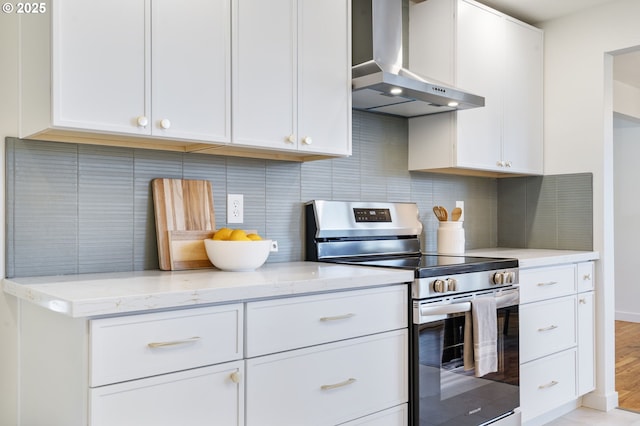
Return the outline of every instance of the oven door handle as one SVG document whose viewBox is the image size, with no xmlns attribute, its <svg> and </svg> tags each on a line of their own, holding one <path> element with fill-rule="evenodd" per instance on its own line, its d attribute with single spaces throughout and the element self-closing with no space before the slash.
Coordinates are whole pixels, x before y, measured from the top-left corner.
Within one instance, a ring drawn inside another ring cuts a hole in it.
<svg viewBox="0 0 640 426">
<path fill-rule="evenodd" d="M 430 306 L 428 305 L 424 305 L 420 307 L 420 316 L 444 315 L 456 313 L 460 313 L 469 312 L 471 309 L 471 302 L 459 302 L 461 303 L 456 303 L 441 305 Z"/>
<path fill-rule="evenodd" d="M 454 303 L 437 305 L 430 305 L 426 304 L 420 306 L 420 316 L 443 315 L 468 312 L 471 311 L 471 302 L 458 302 Z M 519 290 L 511 290 L 498 293 L 495 296 L 497 309 L 498 309 L 519 304 Z"/>
</svg>

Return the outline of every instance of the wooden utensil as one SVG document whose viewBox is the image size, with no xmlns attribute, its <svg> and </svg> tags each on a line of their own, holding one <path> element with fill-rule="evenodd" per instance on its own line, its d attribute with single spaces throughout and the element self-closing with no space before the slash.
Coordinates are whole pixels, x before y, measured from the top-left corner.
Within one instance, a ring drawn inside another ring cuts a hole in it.
<svg viewBox="0 0 640 426">
<path fill-rule="evenodd" d="M 453 209 L 451 215 L 453 221 L 458 221 L 462 215 L 462 209 L 459 207 L 457 207 Z"/>
<path fill-rule="evenodd" d="M 448 219 L 448 212 L 446 208 L 442 206 L 440 206 L 442 217 L 443 215 L 443 221 L 447 221 Z"/>
<path fill-rule="evenodd" d="M 444 207 L 440 206 L 434 206 L 433 209 L 435 215 L 439 221 L 447 221 L 448 217 L 448 215 L 447 211 Z"/>
<path fill-rule="evenodd" d="M 206 180 L 191 180 L 158 178 L 152 181 L 152 187 L 158 246 L 159 267 L 163 270 L 173 270 L 212 267 L 206 255 L 203 239 L 211 237 L 215 229 L 215 219 L 212 188 L 211 183 Z"/>
</svg>

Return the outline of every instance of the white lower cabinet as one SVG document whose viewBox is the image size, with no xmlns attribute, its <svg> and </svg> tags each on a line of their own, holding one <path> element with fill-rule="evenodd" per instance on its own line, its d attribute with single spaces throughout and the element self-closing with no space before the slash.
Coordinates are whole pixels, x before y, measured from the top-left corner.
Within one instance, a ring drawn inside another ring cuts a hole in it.
<svg viewBox="0 0 640 426">
<path fill-rule="evenodd" d="M 531 419 L 553 408 L 568 402 L 576 397 L 576 348 L 568 350 L 536 360 L 521 366 L 521 381 L 520 386 L 521 408 L 523 415 L 523 420 Z"/>
<path fill-rule="evenodd" d="M 234 426 L 339 425 L 406 426 L 408 415 L 408 284 L 398 284 L 372 288 L 189 308 L 94 318 L 72 318 L 27 302 L 21 306 L 20 425 L 56 426 L 147 426 L 201 425 Z"/>
<path fill-rule="evenodd" d="M 520 318 L 521 322 L 520 331 L 520 362 L 524 363 L 538 358 L 548 354 L 575 347 L 577 342 L 576 333 L 576 296 L 569 296 L 548 301 L 526 304 L 520 307 Z"/>
<path fill-rule="evenodd" d="M 520 312 L 520 394 L 522 419 L 525 424 L 550 411 L 577 399 L 595 388 L 595 349 L 593 271 L 593 262 L 578 263 L 520 270 L 521 301 Z"/>
<path fill-rule="evenodd" d="M 244 364 L 243 360 L 158 376 L 91 389 L 89 399 L 90 426 L 136 426 L 145 425 L 164 426 L 187 425 L 191 426 L 206 425 L 242 425 L 244 417 L 243 393 L 244 389 L 243 378 Z"/>
<path fill-rule="evenodd" d="M 577 314 L 578 316 L 578 364 L 579 368 L 578 373 L 578 394 L 583 395 L 595 389 L 595 336 L 594 332 L 595 322 L 595 300 L 594 291 L 578 294 Z"/>
<path fill-rule="evenodd" d="M 408 381 L 408 317 L 407 312 L 408 286 L 404 284 L 392 286 L 246 303 L 246 426 L 279 425 L 336 425 L 346 423 L 356 425 L 407 425 Z"/>
<path fill-rule="evenodd" d="M 387 408 L 406 403 L 408 395 L 408 333 L 406 329 L 260 357 L 246 361 L 246 425 L 336 425 Z"/>
</svg>

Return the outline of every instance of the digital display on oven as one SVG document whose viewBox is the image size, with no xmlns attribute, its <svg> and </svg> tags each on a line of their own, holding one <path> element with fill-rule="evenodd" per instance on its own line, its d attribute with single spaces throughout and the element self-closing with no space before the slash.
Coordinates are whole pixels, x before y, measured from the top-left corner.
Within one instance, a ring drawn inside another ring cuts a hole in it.
<svg viewBox="0 0 640 426">
<path fill-rule="evenodd" d="M 356 222 L 391 222 L 391 216 L 389 208 L 354 208 L 354 214 Z"/>
</svg>

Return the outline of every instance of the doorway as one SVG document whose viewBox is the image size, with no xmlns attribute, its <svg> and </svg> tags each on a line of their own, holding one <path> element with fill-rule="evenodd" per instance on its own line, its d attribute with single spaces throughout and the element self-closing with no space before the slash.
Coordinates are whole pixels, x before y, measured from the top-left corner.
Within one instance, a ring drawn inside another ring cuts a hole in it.
<svg viewBox="0 0 640 426">
<path fill-rule="evenodd" d="M 640 298 L 640 288 L 637 284 L 637 275 L 635 271 L 638 243 L 640 239 L 640 199 L 637 195 L 637 186 L 640 179 L 640 170 L 637 159 L 640 158 L 640 48 L 614 56 L 614 117 L 613 121 L 614 219 L 615 283 L 615 380 L 620 408 L 640 412 L 640 385 L 637 380 L 640 370 L 640 306 L 637 302 Z"/>
</svg>

